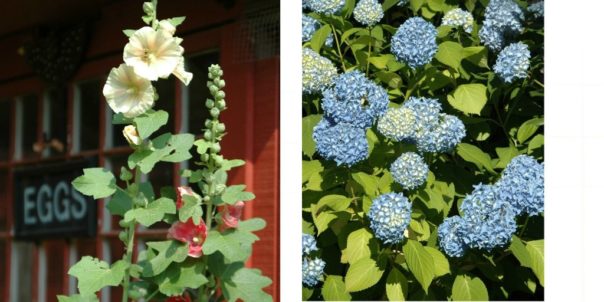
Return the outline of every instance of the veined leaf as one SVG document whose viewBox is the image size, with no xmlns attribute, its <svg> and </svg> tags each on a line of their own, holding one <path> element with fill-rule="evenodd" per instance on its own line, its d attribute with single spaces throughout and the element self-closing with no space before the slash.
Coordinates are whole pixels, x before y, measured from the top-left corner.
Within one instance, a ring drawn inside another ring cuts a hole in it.
<svg viewBox="0 0 604 302">
<path fill-rule="evenodd" d="M 378 283 L 382 276 L 384 271 L 378 267 L 377 263 L 371 258 L 364 258 L 357 261 L 351 265 L 346 274 L 345 280 L 346 292 L 354 292 L 361 291 L 370 287 Z"/>
<path fill-rule="evenodd" d="M 487 288 L 479 277 L 473 277 L 466 275 L 458 275 L 455 279 L 452 289 L 452 294 L 451 298 L 455 301 L 487 301 L 489 300 Z"/>
<path fill-rule="evenodd" d="M 425 292 L 427 293 L 430 285 L 435 275 L 434 261 L 433 257 L 418 241 L 412 240 L 408 240 L 403 247 L 406 262 L 411 272 L 421 285 Z"/>
<path fill-rule="evenodd" d="M 326 301 L 351 301 L 352 298 L 350 294 L 346 291 L 346 287 L 344 282 L 342 276 L 332 275 L 328 275 L 322 287 L 321 292 Z"/>
<path fill-rule="evenodd" d="M 113 194 L 116 189 L 115 178 L 112 173 L 102 168 L 88 168 L 83 170 L 84 175 L 78 177 L 71 182 L 74 188 L 84 195 L 91 196 L 95 199 L 105 198 Z"/>
</svg>

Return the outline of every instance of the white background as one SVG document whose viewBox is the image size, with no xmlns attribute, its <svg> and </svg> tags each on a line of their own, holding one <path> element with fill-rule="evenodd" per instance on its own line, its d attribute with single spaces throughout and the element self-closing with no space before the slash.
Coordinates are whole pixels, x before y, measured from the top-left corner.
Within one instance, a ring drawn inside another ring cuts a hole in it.
<svg viewBox="0 0 604 302">
<path fill-rule="evenodd" d="M 604 5 L 601 1 L 577 0 L 570 1 L 546 0 L 545 39 L 545 84 L 546 88 L 545 107 L 545 161 L 546 217 L 545 221 L 546 263 L 545 268 L 546 278 L 545 296 L 547 301 L 600 301 L 604 278 L 601 273 L 604 269 L 604 168 L 604 62 L 603 31 Z M 301 301 L 301 158 L 301 0 L 281 0 L 281 265 L 280 285 L 282 302 Z"/>
</svg>

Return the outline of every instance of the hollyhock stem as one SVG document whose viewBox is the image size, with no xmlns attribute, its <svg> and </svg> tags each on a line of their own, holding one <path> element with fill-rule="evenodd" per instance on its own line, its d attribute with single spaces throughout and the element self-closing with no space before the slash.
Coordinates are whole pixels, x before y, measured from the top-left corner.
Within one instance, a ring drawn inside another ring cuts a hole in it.
<svg viewBox="0 0 604 302">
<path fill-rule="evenodd" d="M 128 291 L 130 280 L 130 271 L 132 264 L 132 259 L 134 243 L 134 235 L 136 226 L 136 222 L 134 220 L 128 224 L 127 229 L 127 242 L 125 260 L 129 265 L 126 270 L 122 284 L 123 284 L 123 289 L 122 302 L 128 302 Z M 137 166 L 135 173 L 135 178 L 134 182 L 137 186 L 134 196 L 137 196 L 139 191 L 138 186 L 140 184 L 141 176 L 140 168 Z"/>
</svg>

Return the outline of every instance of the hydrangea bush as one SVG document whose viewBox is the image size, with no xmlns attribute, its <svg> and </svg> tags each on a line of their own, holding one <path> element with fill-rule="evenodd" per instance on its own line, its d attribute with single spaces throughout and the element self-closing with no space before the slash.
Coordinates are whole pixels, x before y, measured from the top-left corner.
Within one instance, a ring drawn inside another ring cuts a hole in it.
<svg viewBox="0 0 604 302">
<path fill-rule="evenodd" d="M 312 29 L 304 30 L 303 47 L 303 193 L 302 275 L 303 299 L 332 301 L 373 300 L 541 300 L 544 292 L 544 196 L 543 1 L 521 0 L 332 0 L 307 0 L 302 8 L 304 21 L 314 20 Z"/>
<path fill-rule="evenodd" d="M 120 175 L 115 175 L 103 168 L 90 168 L 72 182 L 74 188 L 83 194 L 105 201 L 107 211 L 119 220 L 119 238 L 125 246 L 122 259 L 111 259 L 112 263 L 86 255 L 69 269 L 68 273 L 77 279 L 78 294 L 58 297 L 61 302 L 98 301 L 98 292 L 107 287 L 120 286 L 123 294 L 121 301 L 272 301 L 272 297 L 262 289 L 273 282 L 256 269 L 245 267 L 245 263 L 251 254 L 253 243 L 259 239 L 254 232 L 265 228 L 265 221 L 259 218 L 241 220 L 244 204 L 254 199 L 253 193 L 245 191 L 245 185 L 227 185 L 228 171 L 245 164 L 244 160 L 223 158 L 220 142 L 226 134 L 226 125 L 219 120 L 222 111 L 226 110 L 223 73 L 219 65 L 209 66 L 207 87 L 212 95 L 211 99 L 194 101 L 204 102 L 210 114 L 204 125 L 197 125 L 204 131 L 198 140 L 190 133 L 156 133 L 169 119 L 168 112 L 152 109 L 158 96 L 153 85 L 156 80 L 174 75 L 187 86 L 194 75 L 185 70 L 182 39 L 176 36 L 176 27 L 184 21 L 185 16 L 161 20 L 156 19 L 157 0 L 143 4 L 145 26 L 137 30 L 123 30 L 129 41 L 123 52 L 124 63 L 112 69 L 103 90 L 104 95 L 113 112 L 113 124 L 124 125 L 123 133 L 132 150 L 126 167 L 121 167 Z M 191 160 L 195 163 L 179 172 L 187 186 L 156 188 L 143 176 L 152 172 L 158 162 L 178 163 Z M 170 225 L 164 240 L 144 242 L 147 248 L 134 255 L 136 229 L 143 227 L 153 227 L 159 224 Z"/>
</svg>

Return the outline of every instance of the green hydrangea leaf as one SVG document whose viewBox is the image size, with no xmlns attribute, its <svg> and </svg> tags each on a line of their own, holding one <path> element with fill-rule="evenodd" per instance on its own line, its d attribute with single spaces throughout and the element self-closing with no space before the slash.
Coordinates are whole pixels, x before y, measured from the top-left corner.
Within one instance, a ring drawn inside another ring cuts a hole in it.
<svg viewBox="0 0 604 302">
<path fill-rule="evenodd" d="M 344 263 L 354 264 L 355 262 L 365 258 L 369 258 L 371 255 L 371 251 L 370 242 L 374 244 L 372 240 L 374 237 L 372 233 L 366 228 L 361 228 L 350 233 L 347 238 L 347 242 L 346 247 L 342 251 L 341 262 Z"/>
<path fill-rule="evenodd" d="M 374 259 L 368 258 L 364 258 L 357 261 L 351 265 L 346 274 L 345 279 L 346 292 L 356 292 L 364 290 L 378 283 L 382 276 L 384 272 L 384 270 L 378 266 Z"/>
<path fill-rule="evenodd" d="M 68 274 L 74 277 L 78 280 L 78 289 L 81 295 L 86 296 L 90 296 L 104 287 L 109 286 L 115 286 L 119 285 L 123 278 L 125 271 L 129 264 L 123 260 L 116 261 L 110 268 L 109 264 L 99 259 L 88 256 L 84 256 L 82 259 L 69 269 Z"/>
<path fill-rule="evenodd" d="M 176 209 L 174 201 L 170 199 L 162 197 L 152 202 L 145 208 L 140 208 L 132 209 L 125 213 L 124 218 L 126 222 L 130 222 L 135 220 L 142 225 L 148 227 L 157 222 L 161 221 L 165 214 L 176 214 Z"/>
<path fill-rule="evenodd" d="M 464 275 L 459 275 L 455 278 L 452 289 L 452 294 L 451 298 L 455 301 L 487 301 L 489 300 L 487 288 L 480 278 L 467 275 L 463 274 Z"/>
<path fill-rule="evenodd" d="M 530 267 L 539 280 L 539 283 L 543 286 L 545 286 L 544 281 L 544 240 L 543 239 L 539 240 L 529 241 L 526 244 L 526 249 L 530 258 Z"/>
<path fill-rule="evenodd" d="M 465 143 L 460 143 L 457 147 L 457 154 L 462 157 L 465 161 L 470 162 L 476 165 L 480 169 L 485 169 L 491 173 L 496 174 L 496 173 L 493 169 L 491 158 L 488 154 L 484 152 L 479 148 L 473 145 Z"/>
<path fill-rule="evenodd" d="M 346 290 L 346 287 L 342 276 L 332 275 L 328 275 L 325 280 L 321 292 L 326 301 L 351 301 L 352 297 Z"/>
<path fill-rule="evenodd" d="M 74 188 L 84 195 L 91 196 L 95 199 L 105 198 L 113 194 L 116 190 L 116 181 L 114 175 L 110 172 L 102 168 L 88 168 L 83 170 L 84 175 L 78 177 L 71 182 Z"/>
<path fill-rule="evenodd" d="M 434 265 L 434 271 L 435 277 L 439 277 L 450 273 L 450 267 L 449 262 L 445 255 L 441 252 L 435 248 L 427 246 L 423 248 L 433 257 Z"/>
<path fill-rule="evenodd" d="M 393 268 L 389 274 L 387 278 L 386 285 L 386 294 L 390 302 L 391 301 L 405 301 L 408 293 L 408 286 L 406 277 L 396 268 Z"/>
<path fill-rule="evenodd" d="M 322 115 L 310 115 L 303 118 L 302 121 L 303 125 L 302 126 L 303 135 L 302 136 L 302 153 L 311 158 L 315 152 L 316 144 L 312 136 L 314 127 L 318 124 L 322 117 Z"/>
<path fill-rule="evenodd" d="M 434 261 L 433 256 L 417 241 L 413 240 L 409 240 L 403 245 L 403 250 L 406 262 L 411 272 L 420 284 L 426 293 L 435 275 Z"/>
<path fill-rule="evenodd" d="M 439 45 L 437 53 L 435 54 L 435 58 L 440 62 L 446 65 L 455 69 L 458 69 L 460 66 L 462 58 L 463 47 L 459 43 L 450 41 L 445 41 Z"/>
<path fill-rule="evenodd" d="M 447 95 L 447 99 L 450 105 L 456 109 L 466 114 L 475 114 L 480 115 L 481 112 L 487 101 L 486 89 L 487 89 L 485 85 L 472 83 L 473 84 L 463 84 L 458 86 L 452 94 Z"/>
</svg>

